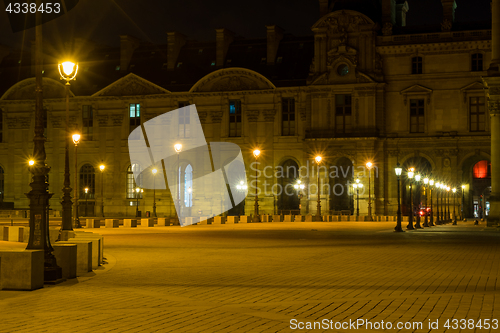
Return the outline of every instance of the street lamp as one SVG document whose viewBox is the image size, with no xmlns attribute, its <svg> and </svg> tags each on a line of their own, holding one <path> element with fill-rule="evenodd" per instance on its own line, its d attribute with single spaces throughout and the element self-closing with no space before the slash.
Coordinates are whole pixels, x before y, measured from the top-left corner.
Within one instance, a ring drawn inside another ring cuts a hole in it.
<svg viewBox="0 0 500 333">
<path fill-rule="evenodd" d="M 427 202 L 427 198 L 428 192 L 427 194 L 428 188 L 429 178 L 427 177 L 426 176 L 423 180 L 424 184 L 424 188 L 425 204 L 424 213 L 425 211 L 424 227 L 429 227 L 428 220 Z"/>
<path fill-rule="evenodd" d="M 402 171 L 402 169 L 398 161 L 395 171 L 397 178 L 397 198 L 398 202 L 397 219 L 397 224 L 395 228 L 396 233 L 397 232 L 403 232 L 401 224 L 402 220 L 401 215 L 400 186 L 400 178 Z"/>
<path fill-rule="evenodd" d="M 236 186 L 237 190 L 242 191 L 246 191 L 248 187 L 247 186 L 243 180 L 241 180 L 239 184 Z M 240 211 L 240 215 L 245 215 L 244 208 L 243 211 Z"/>
<path fill-rule="evenodd" d="M 315 219 L 315 221 L 320 222 L 322 221 L 321 214 L 321 209 L 320 190 L 320 185 L 319 181 L 320 179 L 319 172 L 320 174 L 319 166 L 322 159 L 322 157 L 318 155 L 318 156 L 315 157 L 315 160 L 318 166 L 317 179 L 317 211 Z"/>
<path fill-rule="evenodd" d="M 58 67 L 61 79 L 66 81 L 65 87 L 66 93 L 66 111 L 65 134 L 65 162 L 64 185 L 62 190 L 63 194 L 62 207 L 62 230 L 66 230 L 73 231 L 72 222 L 72 212 L 71 191 L 70 182 L 69 159 L 69 90 L 70 84 L 69 82 L 75 78 L 78 71 L 78 65 L 69 61 L 59 63 Z"/>
<path fill-rule="evenodd" d="M 139 194 L 141 191 L 141 190 L 138 186 L 135 190 L 136 194 L 136 217 L 139 217 L 139 210 L 138 212 L 139 203 L 138 205 Z"/>
<path fill-rule="evenodd" d="M 189 212 L 189 216 L 193 216 L 191 214 L 191 208 L 190 204 L 192 200 L 191 201 L 192 195 L 192 188 L 190 187 L 188 187 L 187 192 L 188 192 L 188 196 L 187 200 L 186 207 L 190 207 L 188 209 Z"/>
<path fill-rule="evenodd" d="M 465 185 L 461 185 L 462 190 L 462 194 L 461 209 L 461 220 L 465 220 L 464 211 L 464 202 L 465 204 L 464 197 L 465 189 Z"/>
<path fill-rule="evenodd" d="M 430 178 L 429 183 L 430 201 L 430 217 L 429 226 L 434 226 L 433 219 L 433 200 L 432 196 L 434 184 L 434 180 Z"/>
<path fill-rule="evenodd" d="M 153 177 L 153 186 L 154 184 L 153 193 L 153 213 L 154 217 L 157 217 L 156 210 L 155 192 L 155 177 L 157 173 L 158 170 L 155 168 L 152 169 Z"/>
<path fill-rule="evenodd" d="M 367 161 L 366 166 L 368 169 L 369 182 L 368 183 L 369 187 L 368 206 L 368 217 L 369 221 L 373 221 L 372 217 L 371 202 L 371 169 L 373 165 L 372 162 L 368 162 Z"/>
<path fill-rule="evenodd" d="M 440 225 L 441 224 L 440 213 L 439 194 L 440 196 L 441 183 L 437 182 L 436 185 L 436 191 L 437 189 L 436 196 L 436 225 Z"/>
<path fill-rule="evenodd" d="M 182 149 L 182 144 L 178 143 L 174 145 L 174 148 L 177 154 L 177 176 L 178 182 L 177 201 L 177 209 L 179 210 L 177 213 L 179 221 L 180 224 L 180 209 L 181 211 L 180 202 L 180 168 L 179 155 Z"/>
<path fill-rule="evenodd" d="M 256 169 L 255 180 L 256 184 L 255 189 L 255 196 L 254 209 L 254 213 L 253 222 L 260 222 L 258 201 L 258 173 L 257 175 L 258 170 L 258 166 L 257 161 L 259 156 L 261 152 L 258 148 L 253 151 L 254 158 L 255 156 Z"/>
<path fill-rule="evenodd" d="M 417 214 L 415 228 L 418 229 L 422 228 L 420 224 L 420 205 L 421 199 L 420 194 L 421 196 L 420 186 L 420 182 L 421 178 L 420 174 L 416 174 L 415 176 L 415 180 L 417 188 L 418 193 L 417 200 L 418 198 Z"/>
<path fill-rule="evenodd" d="M 75 147 L 75 180 L 74 184 L 75 188 L 75 210 L 74 208 L 75 216 L 75 222 L 74 224 L 76 228 L 81 228 L 81 225 L 79 220 L 78 207 L 78 187 L 77 178 L 78 172 L 77 165 L 78 167 L 77 160 L 77 147 L 80 141 L 81 136 L 77 133 L 76 133 L 72 135 L 72 137 Z"/>
<path fill-rule="evenodd" d="M 450 212 L 450 187 L 448 186 L 446 187 L 447 195 L 447 206 L 446 221 L 450 221 L 451 217 Z"/>
<path fill-rule="evenodd" d="M 457 225 L 456 212 L 456 188 L 452 188 L 453 196 L 453 225 Z"/>
<path fill-rule="evenodd" d="M 356 191 L 356 216 L 359 217 L 359 189 L 363 187 L 363 185 L 357 177 L 353 186 L 353 187 Z"/>
<path fill-rule="evenodd" d="M 413 230 L 414 229 L 413 224 L 413 204 L 412 185 L 412 181 L 414 177 L 414 170 L 415 170 L 412 166 L 407 173 L 407 176 L 409 180 L 410 192 L 410 208 L 408 225 L 407 225 L 406 229 L 411 230 Z"/>
<path fill-rule="evenodd" d="M 88 200 L 88 194 L 89 188 L 87 187 L 84 189 L 85 193 L 85 200 L 86 198 L 85 205 L 85 215 L 87 218 L 88 214 L 87 212 Z"/>
<path fill-rule="evenodd" d="M 104 185 L 103 176 L 103 172 L 105 168 L 105 167 L 102 163 L 99 167 L 99 168 L 101 172 L 101 216 L 104 217 L 104 198 L 103 193 Z"/>
<path fill-rule="evenodd" d="M 301 211 L 300 213 L 301 207 L 301 199 L 303 195 L 302 196 L 301 189 L 302 191 L 305 187 L 305 185 L 301 183 L 301 180 L 299 179 L 296 184 L 293 185 L 293 186 L 297 192 L 297 194 L 299 202 L 299 215 L 301 215 Z"/>
</svg>

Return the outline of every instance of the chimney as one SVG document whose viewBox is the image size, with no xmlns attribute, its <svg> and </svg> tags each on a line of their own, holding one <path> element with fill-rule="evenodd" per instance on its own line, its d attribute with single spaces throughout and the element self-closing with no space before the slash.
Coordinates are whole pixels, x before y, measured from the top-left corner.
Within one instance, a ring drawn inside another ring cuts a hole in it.
<svg viewBox="0 0 500 333">
<path fill-rule="evenodd" d="M 329 0 L 319 0 L 320 16 L 320 18 L 328 14 L 329 12 Z"/>
<path fill-rule="evenodd" d="M 125 35 L 120 35 L 120 72 L 127 72 L 131 60 L 135 49 L 139 46 L 140 42 L 139 40 L 131 36 Z M 75 42 L 75 47 L 78 48 L 77 40 Z"/>
<path fill-rule="evenodd" d="M 216 66 L 221 68 L 224 64 L 225 58 L 230 45 L 234 39 L 234 33 L 227 29 L 223 28 L 219 29 L 216 29 Z"/>
<path fill-rule="evenodd" d="M 452 25 L 454 21 L 455 16 L 455 10 L 457 7 L 455 0 L 441 0 L 443 8 L 443 19 L 441 25 L 441 30 L 444 31 L 451 31 Z"/>
<path fill-rule="evenodd" d="M 406 0 L 405 2 L 399 3 L 396 6 L 396 22 L 398 26 L 405 27 L 406 25 L 406 14 L 409 10 L 409 6 Z"/>
<path fill-rule="evenodd" d="M 267 30 L 267 63 L 268 65 L 272 65 L 275 63 L 277 52 L 279 45 L 279 44 L 283 37 L 283 29 L 278 26 L 274 25 L 270 25 L 272 26 L 266 26 Z"/>
<path fill-rule="evenodd" d="M 186 37 L 182 34 L 178 32 L 167 32 L 167 70 L 174 70 L 181 48 L 185 45 L 186 41 Z"/>
</svg>

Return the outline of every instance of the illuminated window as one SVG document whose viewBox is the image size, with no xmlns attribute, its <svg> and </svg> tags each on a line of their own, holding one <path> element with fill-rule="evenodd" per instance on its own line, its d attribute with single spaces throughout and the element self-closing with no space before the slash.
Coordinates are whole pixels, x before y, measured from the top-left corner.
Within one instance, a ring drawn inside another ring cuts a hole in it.
<svg viewBox="0 0 500 333">
<path fill-rule="evenodd" d="M 483 160 L 476 163 L 473 168 L 473 177 L 476 179 L 480 179 L 491 178 L 491 163 L 486 160 Z"/>
<path fill-rule="evenodd" d="M 130 130 L 131 133 L 135 128 L 136 128 L 141 125 L 140 110 L 140 104 L 130 104 L 129 107 Z"/>
<path fill-rule="evenodd" d="M 127 195 L 127 199 L 136 199 L 137 197 L 137 192 L 134 190 L 138 187 L 142 187 L 142 177 L 141 168 L 139 164 L 133 164 L 127 168 L 127 183 L 126 187 Z M 137 184 L 134 177 L 134 172 L 139 173 Z M 143 193 L 139 192 L 139 198 L 143 199 L 142 198 L 142 194 Z"/>
<path fill-rule="evenodd" d="M 79 186 L 80 198 L 85 198 L 94 199 L 95 197 L 95 171 L 93 166 L 89 164 L 86 164 L 81 167 L 80 172 L 80 179 Z M 88 195 L 87 197 L 84 190 L 85 188 L 89 188 Z"/>
<path fill-rule="evenodd" d="M 190 164 L 185 168 L 184 177 L 184 203 L 185 207 L 192 207 L 192 197 L 193 181 L 192 174 L 193 170 Z"/>
</svg>

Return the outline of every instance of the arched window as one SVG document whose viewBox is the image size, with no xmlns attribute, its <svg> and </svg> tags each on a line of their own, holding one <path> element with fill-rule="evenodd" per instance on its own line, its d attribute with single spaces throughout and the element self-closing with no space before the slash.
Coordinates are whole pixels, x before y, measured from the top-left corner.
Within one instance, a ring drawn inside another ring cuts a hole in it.
<svg viewBox="0 0 500 333">
<path fill-rule="evenodd" d="M 193 190 L 192 174 L 193 170 L 191 165 L 190 164 L 185 168 L 184 181 L 184 203 L 185 207 L 192 207 L 192 188 Z"/>
<path fill-rule="evenodd" d="M 95 197 L 95 171 L 93 166 L 89 164 L 86 164 L 81 167 L 80 172 L 80 196 L 78 197 L 83 198 L 94 199 Z M 86 196 L 84 188 L 88 188 L 88 195 Z"/>
<path fill-rule="evenodd" d="M 3 200 L 4 196 L 4 171 L 2 167 L 0 167 L 0 199 Z"/>
<path fill-rule="evenodd" d="M 139 164 L 133 164 L 128 167 L 127 172 L 127 199 L 135 199 L 137 198 L 137 194 L 134 190 L 138 187 L 142 187 L 142 174 L 141 172 L 142 170 Z M 134 173 L 139 173 L 139 176 L 137 182 L 136 182 L 134 177 Z M 139 192 L 139 198 L 143 199 L 142 198 L 142 194 L 143 193 Z"/>
</svg>

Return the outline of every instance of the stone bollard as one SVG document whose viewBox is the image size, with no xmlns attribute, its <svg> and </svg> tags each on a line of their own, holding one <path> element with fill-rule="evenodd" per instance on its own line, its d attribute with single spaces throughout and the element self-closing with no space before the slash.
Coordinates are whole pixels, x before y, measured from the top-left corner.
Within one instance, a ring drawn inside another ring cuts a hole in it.
<svg viewBox="0 0 500 333">
<path fill-rule="evenodd" d="M 154 225 L 154 219 L 152 218 L 143 218 L 142 217 L 140 226 L 143 227 L 153 227 Z"/>
<path fill-rule="evenodd" d="M 251 217 L 249 216 L 240 216 L 239 221 L 239 223 L 250 223 L 251 221 Z"/>
<path fill-rule="evenodd" d="M 226 218 L 227 217 L 221 216 L 216 216 L 215 215 L 213 224 L 225 224 Z"/>
<path fill-rule="evenodd" d="M 94 219 L 86 219 L 86 228 L 100 228 L 100 220 Z"/>
<path fill-rule="evenodd" d="M 295 222 L 303 222 L 304 220 L 304 216 L 300 215 L 295 215 L 294 223 Z"/>
<path fill-rule="evenodd" d="M 202 216 L 201 215 L 199 224 L 202 225 L 206 225 L 210 224 L 210 220 L 208 216 Z"/>
<path fill-rule="evenodd" d="M 4 251 L 0 252 L 1 267 L 0 274 L 0 289 L 15 290 L 33 290 L 43 288 L 44 282 L 44 250 L 12 250 L 10 251 Z"/>
<path fill-rule="evenodd" d="M 197 225 L 195 224 L 199 223 L 199 218 L 197 217 L 186 217 L 184 221 L 184 226 L 191 225 Z"/>
<path fill-rule="evenodd" d="M 61 241 L 56 243 L 61 244 L 76 244 L 77 248 L 77 276 L 80 276 L 92 271 L 92 240 L 73 240 L 71 241 Z"/>
<path fill-rule="evenodd" d="M 54 249 L 54 255 L 56 259 L 57 263 L 62 269 L 62 278 L 69 279 L 77 277 L 77 244 L 60 244 L 57 242 L 51 245 Z"/>
<path fill-rule="evenodd" d="M 171 225 L 175 226 L 179 226 L 180 224 L 178 218 L 171 218 L 170 221 Z"/>
<path fill-rule="evenodd" d="M 234 224 L 239 222 L 239 217 L 237 216 L 228 216 L 226 222 L 226 224 Z"/>
<path fill-rule="evenodd" d="M 284 222 L 293 222 L 293 215 L 285 215 L 284 218 Z"/>
<path fill-rule="evenodd" d="M 157 226 L 170 226 L 170 219 L 168 218 L 157 218 Z"/>
<path fill-rule="evenodd" d="M 108 228 L 118 228 L 119 226 L 119 220 L 117 219 L 105 219 L 105 227 Z"/>
<path fill-rule="evenodd" d="M 137 220 L 135 219 L 124 219 L 123 226 L 128 228 L 131 227 L 137 227 Z"/>
</svg>

